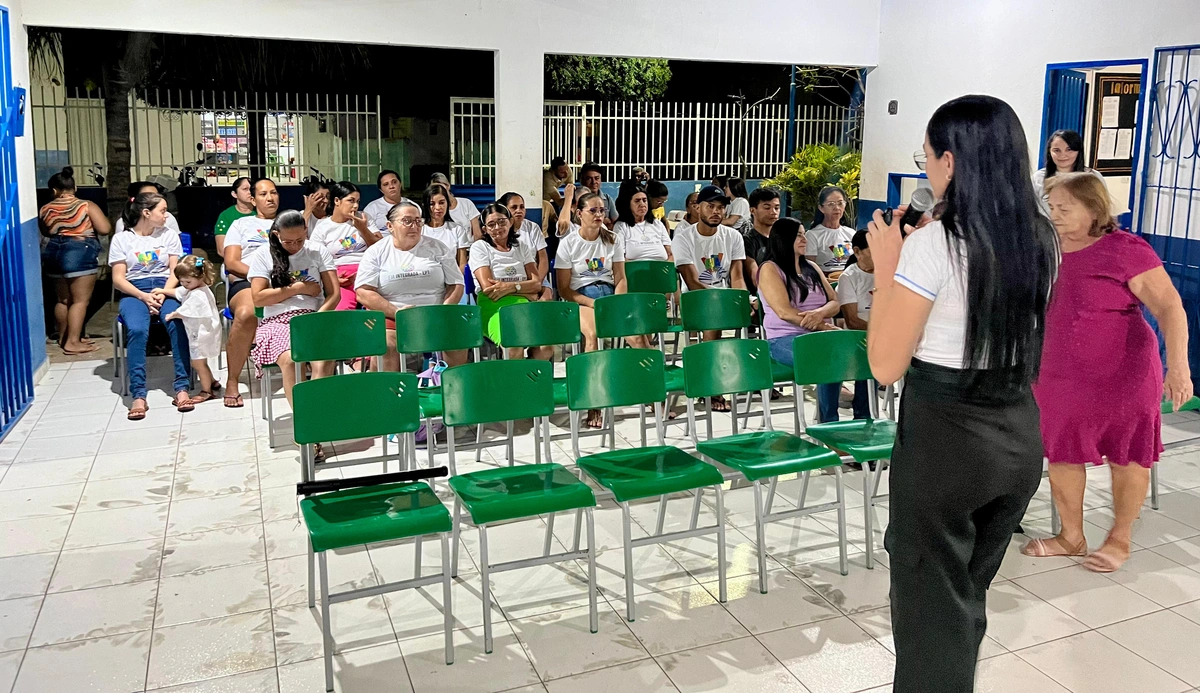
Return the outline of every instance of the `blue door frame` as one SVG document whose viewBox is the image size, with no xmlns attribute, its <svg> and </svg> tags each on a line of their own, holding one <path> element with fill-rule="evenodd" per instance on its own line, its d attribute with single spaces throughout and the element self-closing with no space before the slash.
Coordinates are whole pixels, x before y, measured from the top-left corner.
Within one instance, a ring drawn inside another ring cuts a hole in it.
<svg viewBox="0 0 1200 693">
<path fill-rule="evenodd" d="M 1135 66 L 1139 67 L 1141 88 L 1139 95 L 1133 144 L 1130 191 L 1128 205 L 1130 210 L 1135 210 L 1136 192 L 1138 188 L 1138 164 L 1140 156 L 1145 115 L 1145 101 L 1148 83 L 1149 60 L 1143 59 L 1110 60 L 1055 63 L 1047 64 L 1043 108 L 1041 136 L 1039 140 L 1039 167 L 1044 166 L 1045 144 L 1048 137 L 1056 128 L 1050 128 L 1051 124 L 1058 121 L 1051 110 L 1052 94 L 1058 72 L 1119 66 Z"/>
<path fill-rule="evenodd" d="M 24 123 L 25 89 L 14 89 L 12 76 L 10 19 L 8 9 L 0 5 L 0 297 L 0 371 L 0 439 L 12 428 L 32 403 L 33 392 L 30 333 L 28 321 L 18 188 L 18 176 L 15 152 L 15 137 L 23 135 Z"/>
</svg>

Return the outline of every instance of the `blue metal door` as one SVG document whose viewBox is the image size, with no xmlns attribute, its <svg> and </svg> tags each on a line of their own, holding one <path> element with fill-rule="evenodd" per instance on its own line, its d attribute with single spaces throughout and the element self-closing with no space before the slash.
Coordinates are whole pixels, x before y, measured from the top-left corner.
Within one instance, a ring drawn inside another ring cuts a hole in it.
<svg viewBox="0 0 1200 693">
<path fill-rule="evenodd" d="M 1137 212 L 1137 230 L 1158 252 L 1181 295 L 1189 318 L 1190 358 L 1193 374 L 1200 377 L 1200 318 L 1200 168 L 1200 45 L 1156 49 L 1149 104 L 1150 124 L 1145 155 L 1140 200 Z"/>
<path fill-rule="evenodd" d="M 11 60 L 11 39 L 8 9 L 0 6 L 0 437 L 6 434 L 31 404 L 33 396 L 30 335 L 25 284 L 14 137 L 23 134 L 25 91 L 13 87 Z"/>
<path fill-rule="evenodd" d="M 1053 132 L 1064 129 L 1078 131 L 1081 135 L 1084 131 L 1088 87 L 1085 72 L 1069 69 L 1054 69 L 1048 71 L 1046 101 L 1044 114 L 1041 143 L 1045 142 Z M 1044 166 L 1044 148 L 1039 153 L 1039 167 Z"/>
</svg>

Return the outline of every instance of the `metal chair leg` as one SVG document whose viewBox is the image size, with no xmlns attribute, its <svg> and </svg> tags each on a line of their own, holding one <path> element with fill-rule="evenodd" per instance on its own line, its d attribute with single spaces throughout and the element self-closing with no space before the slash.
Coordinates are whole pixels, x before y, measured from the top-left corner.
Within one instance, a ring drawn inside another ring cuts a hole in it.
<svg viewBox="0 0 1200 693">
<path fill-rule="evenodd" d="M 482 595 L 484 626 L 484 654 L 491 654 L 493 650 L 491 607 L 491 597 L 489 571 L 489 563 L 486 526 L 479 526 L 480 552 L 480 568 L 482 584 Z"/>
<path fill-rule="evenodd" d="M 631 529 L 631 519 L 628 503 L 621 503 L 625 583 L 626 592 L 625 596 L 627 620 L 631 622 L 635 621 L 634 589 Z"/>
<path fill-rule="evenodd" d="M 460 517 L 461 507 L 461 502 L 455 494 L 452 522 L 452 546 L 451 577 L 458 577 L 459 554 L 459 550 L 461 527 Z"/>
<path fill-rule="evenodd" d="M 847 526 L 843 471 L 839 465 L 835 470 L 835 479 L 837 498 L 837 508 L 839 543 L 839 562 L 840 574 L 844 576 L 848 574 Z"/>
<path fill-rule="evenodd" d="M 874 501 L 873 497 L 871 472 L 868 464 L 863 465 L 864 522 L 866 553 L 866 567 L 871 570 L 874 566 L 873 545 L 873 509 Z"/>
<path fill-rule="evenodd" d="M 752 491 L 754 495 L 756 541 L 757 545 L 757 555 L 760 593 L 767 594 L 765 550 L 765 531 L 763 515 L 761 483 L 757 479 L 753 484 Z"/>
<path fill-rule="evenodd" d="M 271 371 L 267 369 L 264 373 L 263 393 L 262 394 L 266 415 L 266 420 L 268 431 L 268 437 L 269 447 L 273 450 L 276 446 L 274 427 L 275 423 L 273 411 L 273 389 Z"/>
<path fill-rule="evenodd" d="M 414 577 L 419 579 L 422 575 L 422 544 L 423 540 L 422 536 L 418 536 L 415 538 L 414 567 Z"/>
<path fill-rule="evenodd" d="M 716 494 L 717 538 L 717 549 L 719 592 L 719 603 L 727 603 L 726 554 L 726 538 L 725 517 L 723 499 L 723 486 L 718 484 L 714 487 Z"/>
<path fill-rule="evenodd" d="M 555 518 L 555 513 L 551 512 L 547 519 L 544 541 L 544 545 L 543 556 L 549 556 L 552 546 L 553 534 Z"/>
<path fill-rule="evenodd" d="M 665 494 L 664 496 L 660 496 L 658 507 L 658 514 L 656 526 L 656 535 L 660 535 L 664 532 L 668 498 Z"/>
<path fill-rule="evenodd" d="M 697 489 L 695 489 L 690 520 L 690 529 L 695 530 L 698 524 L 703 491 L 702 487 Z"/>
<path fill-rule="evenodd" d="M 596 576 L 596 556 L 593 508 L 585 508 L 588 542 L 588 570 L 589 592 L 589 617 L 590 633 L 598 633 L 597 585 Z"/>
<path fill-rule="evenodd" d="M 328 572 L 326 552 L 321 552 L 319 556 L 321 602 L 322 606 L 322 626 L 324 659 L 326 692 L 334 691 L 333 670 L 333 654 L 334 644 L 331 631 L 331 620 L 328 581 Z"/>
<path fill-rule="evenodd" d="M 450 560 L 450 554 L 447 533 L 441 532 L 439 536 L 441 547 L 444 629 L 446 663 L 449 665 L 454 663 L 453 629 L 453 617 Z"/>
<path fill-rule="evenodd" d="M 1159 510 L 1159 496 L 1160 492 L 1159 485 L 1159 463 L 1155 463 L 1150 469 L 1150 488 L 1151 508 L 1155 510 Z"/>
<path fill-rule="evenodd" d="M 308 605 L 310 609 L 315 607 L 315 585 L 316 579 L 314 554 L 311 543 L 308 543 L 307 550 L 308 591 Z"/>
</svg>

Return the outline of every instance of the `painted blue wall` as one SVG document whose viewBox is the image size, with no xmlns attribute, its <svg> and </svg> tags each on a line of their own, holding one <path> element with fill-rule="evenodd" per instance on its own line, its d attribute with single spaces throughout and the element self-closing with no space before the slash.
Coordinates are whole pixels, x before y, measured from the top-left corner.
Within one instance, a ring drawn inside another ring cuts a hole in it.
<svg viewBox="0 0 1200 693">
<path fill-rule="evenodd" d="M 24 221 L 20 226 L 26 286 L 26 298 L 29 326 L 31 364 L 34 374 L 47 361 L 46 333 L 42 285 L 42 271 L 40 259 L 40 234 L 36 218 Z"/>
</svg>

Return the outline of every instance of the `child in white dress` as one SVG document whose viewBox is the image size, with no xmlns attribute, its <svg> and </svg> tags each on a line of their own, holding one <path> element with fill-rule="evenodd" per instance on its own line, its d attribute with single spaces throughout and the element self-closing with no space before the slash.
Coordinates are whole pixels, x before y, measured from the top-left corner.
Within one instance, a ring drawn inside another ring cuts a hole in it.
<svg viewBox="0 0 1200 693">
<path fill-rule="evenodd" d="M 214 388 L 215 380 L 207 359 L 219 357 L 222 347 L 220 314 L 211 287 L 216 278 L 214 266 L 202 257 L 187 255 L 179 260 L 174 270 L 179 286 L 173 293 L 180 306 L 176 311 L 162 317 L 163 321 L 175 319 L 182 320 L 187 334 L 191 358 L 191 366 L 196 373 L 201 387 L 201 392 L 190 400 L 194 404 L 215 398 Z M 155 292 L 167 293 L 159 288 Z"/>
</svg>

